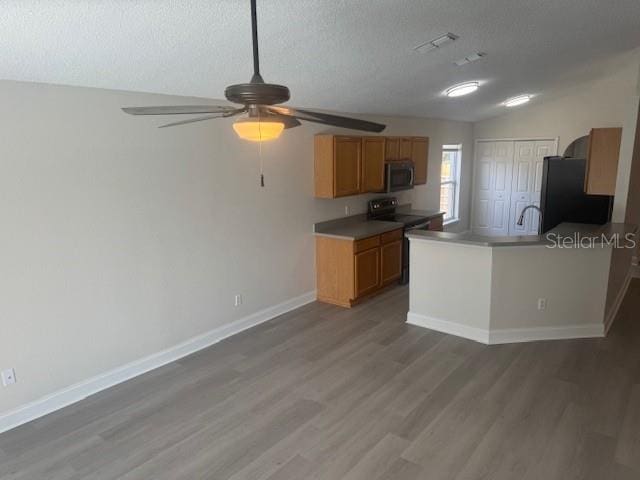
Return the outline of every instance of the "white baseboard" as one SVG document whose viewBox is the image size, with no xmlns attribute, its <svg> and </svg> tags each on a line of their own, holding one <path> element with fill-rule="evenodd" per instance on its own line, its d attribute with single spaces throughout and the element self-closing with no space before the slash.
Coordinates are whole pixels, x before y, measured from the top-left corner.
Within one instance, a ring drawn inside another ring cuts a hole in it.
<svg viewBox="0 0 640 480">
<path fill-rule="evenodd" d="M 48 414 L 77 402 L 89 396 L 208 347 L 224 339 L 314 301 L 316 297 L 316 292 L 312 291 L 255 313 L 226 325 L 217 328 L 162 351 L 153 354 L 70 386 L 8 412 L 0 415 L 0 433 L 4 432 Z"/>
<path fill-rule="evenodd" d="M 604 324 L 582 325 L 574 325 L 554 327 L 545 327 L 514 329 L 500 329 L 490 330 L 471 327 L 448 321 L 434 318 L 412 312 L 407 314 L 407 323 L 476 341 L 487 345 L 528 342 L 535 341 L 604 337 Z"/>
<path fill-rule="evenodd" d="M 623 301 L 626 294 L 632 278 L 638 277 L 638 272 L 637 267 L 631 266 L 625 278 L 623 285 L 619 291 L 610 310 L 607 314 L 605 320 L 605 332 L 608 333 L 614 322 L 616 318 Z"/>
<path fill-rule="evenodd" d="M 412 312 L 408 312 L 407 317 L 407 323 L 418 326 L 461 337 L 479 342 L 485 344 L 489 344 L 489 331 L 484 329 L 462 325 L 457 323 L 430 317 Z"/>
<path fill-rule="evenodd" d="M 599 338 L 605 336 L 604 324 L 589 324 L 587 325 L 574 325 L 555 327 L 545 327 L 514 329 L 502 329 L 492 330 L 489 334 L 489 345 L 499 344 L 516 343 L 549 340 L 578 339 L 585 338 Z"/>
</svg>

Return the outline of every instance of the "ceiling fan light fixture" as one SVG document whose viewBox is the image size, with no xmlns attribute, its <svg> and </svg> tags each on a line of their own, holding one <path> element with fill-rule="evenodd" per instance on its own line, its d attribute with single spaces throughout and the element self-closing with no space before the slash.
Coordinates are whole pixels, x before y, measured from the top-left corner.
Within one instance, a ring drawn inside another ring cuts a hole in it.
<svg viewBox="0 0 640 480">
<path fill-rule="evenodd" d="M 250 141 L 260 142 L 278 139 L 284 129 L 284 123 L 273 120 L 265 120 L 253 117 L 241 119 L 233 123 L 233 128 L 238 136 L 242 139 Z"/>
<path fill-rule="evenodd" d="M 514 97 L 513 97 L 507 100 L 503 103 L 506 107 L 513 107 L 521 105 L 526 103 L 530 101 L 531 99 L 531 95 L 527 94 L 523 94 L 525 95 L 521 95 Z"/>
<path fill-rule="evenodd" d="M 474 81 L 472 82 L 468 82 L 453 86 L 446 90 L 446 95 L 449 97 L 458 97 L 466 95 L 475 92 L 479 87 L 479 82 Z"/>
</svg>

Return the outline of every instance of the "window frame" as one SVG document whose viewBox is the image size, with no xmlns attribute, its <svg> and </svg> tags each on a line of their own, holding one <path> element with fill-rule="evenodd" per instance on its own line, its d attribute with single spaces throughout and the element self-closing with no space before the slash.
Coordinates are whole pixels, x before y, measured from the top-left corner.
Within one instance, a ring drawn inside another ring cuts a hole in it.
<svg viewBox="0 0 640 480">
<path fill-rule="evenodd" d="M 451 212 L 451 216 L 447 217 L 447 213 L 443 218 L 444 225 L 447 225 L 459 222 L 460 186 L 462 155 L 462 144 L 446 144 L 442 146 L 441 161 L 440 183 L 441 191 L 443 185 L 454 185 L 453 200 L 453 211 Z M 446 152 L 456 152 L 455 161 L 452 167 L 454 171 L 451 180 L 442 181 L 442 158 Z M 440 203 L 442 200 L 442 194 L 441 192 Z"/>
</svg>

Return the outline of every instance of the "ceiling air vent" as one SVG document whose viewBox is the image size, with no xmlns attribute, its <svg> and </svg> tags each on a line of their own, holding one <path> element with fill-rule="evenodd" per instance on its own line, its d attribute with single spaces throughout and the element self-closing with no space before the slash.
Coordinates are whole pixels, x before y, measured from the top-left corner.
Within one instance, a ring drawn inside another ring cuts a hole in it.
<svg viewBox="0 0 640 480">
<path fill-rule="evenodd" d="M 457 66 L 461 66 L 470 63 L 477 61 L 486 56 L 486 53 L 480 52 L 478 52 L 461 59 L 454 62 Z"/>
<path fill-rule="evenodd" d="M 413 49 L 421 53 L 425 53 L 432 50 L 443 47 L 443 46 L 456 40 L 460 37 L 450 32 L 446 34 L 436 38 L 418 46 Z"/>
</svg>

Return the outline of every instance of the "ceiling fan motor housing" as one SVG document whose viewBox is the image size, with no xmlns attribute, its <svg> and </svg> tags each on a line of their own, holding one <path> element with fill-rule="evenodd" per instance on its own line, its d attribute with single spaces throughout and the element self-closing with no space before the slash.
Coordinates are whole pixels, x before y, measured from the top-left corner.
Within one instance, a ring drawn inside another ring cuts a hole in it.
<svg viewBox="0 0 640 480">
<path fill-rule="evenodd" d="M 247 83 L 232 85 L 225 89 L 225 97 L 231 102 L 244 105 L 273 105 L 283 103 L 290 99 L 290 91 L 286 86 L 266 83 Z"/>
</svg>

